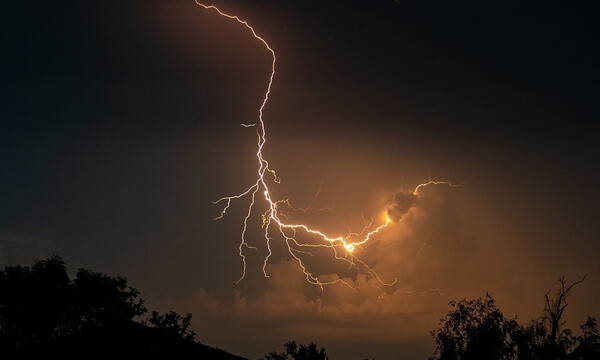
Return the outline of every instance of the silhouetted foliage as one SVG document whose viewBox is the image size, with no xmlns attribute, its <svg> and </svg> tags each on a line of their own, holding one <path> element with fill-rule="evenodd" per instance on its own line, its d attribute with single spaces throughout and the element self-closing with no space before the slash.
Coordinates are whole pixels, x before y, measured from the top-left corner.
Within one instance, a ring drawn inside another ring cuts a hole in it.
<svg viewBox="0 0 600 360">
<path fill-rule="evenodd" d="M 156 311 L 152 311 L 151 317 L 149 318 L 148 322 L 158 330 L 168 335 L 188 340 L 194 340 L 195 334 L 190 328 L 192 315 L 188 313 L 185 317 L 181 317 L 178 313 L 172 311 L 162 316 Z"/>
<path fill-rule="evenodd" d="M 571 329 L 561 329 L 564 324 L 563 317 L 564 312 L 568 305 L 567 300 L 571 293 L 573 287 L 583 282 L 586 276 L 585 275 L 582 279 L 571 284 L 567 284 L 564 277 L 559 279 L 560 287 L 553 298 L 549 298 L 550 289 L 545 295 L 545 307 L 542 319 L 543 325 L 548 330 L 546 347 L 548 352 L 547 356 L 558 359 L 565 359 L 567 353 L 573 345 L 573 339 Z"/>
<path fill-rule="evenodd" d="M 70 280 L 63 260 L 56 255 L 46 260 L 37 260 L 32 267 L 14 266 L 0 270 L 0 344 L 22 345 L 44 343 L 58 337 L 72 335 L 90 326 L 106 326 L 112 323 L 132 320 L 136 316 L 142 315 L 146 310 L 136 290 L 128 286 L 125 278 L 115 278 L 81 269 L 77 273 L 75 280 Z"/>
<path fill-rule="evenodd" d="M 518 354 L 518 359 L 525 360 L 543 359 L 547 354 L 547 332 L 541 321 L 536 320 L 525 326 L 518 326 L 511 335 L 516 354 Z"/>
<path fill-rule="evenodd" d="M 75 307 L 83 326 L 96 325 L 104 325 L 116 322 L 133 319 L 134 317 L 143 315 L 147 310 L 143 307 L 143 300 L 138 299 L 139 292 L 135 289 L 128 286 L 126 278 L 118 277 L 113 277 L 83 269 L 79 269 L 73 282 L 74 300 Z"/>
<path fill-rule="evenodd" d="M 583 335 L 576 338 L 578 345 L 570 355 L 569 359 L 575 360 L 600 359 L 600 336 L 597 324 L 596 319 L 588 316 L 587 321 L 583 325 L 579 326 L 583 333 Z"/>
<path fill-rule="evenodd" d="M 279 352 L 273 351 L 266 355 L 262 360 L 328 360 L 328 357 L 324 348 L 318 349 L 316 344 L 311 342 L 308 346 L 303 344 L 298 345 L 295 341 L 290 341 L 284 344 L 285 352 Z"/>
<path fill-rule="evenodd" d="M 541 359 L 562 360 L 573 359 L 576 353 L 582 353 L 582 337 L 574 337 L 571 329 L 563 328 L 565 322 L 563 319 L 564 312 L 568 305 L 567 301 L 573 288 L 585 280 L 585 275 L 581 280 L 568 284 L 564 277 L 557 279 L 560 285 L 553 298 L 549 297 L 550 290 L 544 295 L 545 303 L 542 317 L 533 321 L 526 326 L 520 326 L 513 334 L 514 345 L 518 359 L 529 360 Z M 589 359 L 600 360 L 600 358 L 589 357 L 585 357 L 581 359 Z M 592 336 L 587 340 L 592 340 Z"/>
<path fill-rule="evenodd" d="M 494 300 L 487 294 L 484 299 L 471 300 L 451 301 L 450 305 L 453 309 L 447 314 L 445 318 L 440 320 L 440 328 L 431 332 L 437 344 L 436 353 L 440 356 L 436 359 L 445 360 L 489 359 L 491 360 L 507 358 L 511 351 L 510 333 L 518 326 L 515 320 L 507 320 L 496 306 Z"/>
<path fill-rule="evenodd" d="M 568 285 L 564 278 L 559 279 L 560 287 L 553 298 L 548 298 L 549 291 L 545 296 L 545 306 L 542 318 L 531 321 L 527 326 L 519 325 L 515 319 L 506 319 L 497 307 L 491 296 L 468 301 L 450 302 L 452 309 L 440 322 L 440 327 L 431 332 L 437 345 L 433 360 L 468 360 L 472 359 L 507 360 L 600 360 L 600 337 L 595 319 L 589 317 L 585 324 L 580 327 L 583 333 L 581 336 L 573 336 L 572 330 L 562 327 L 565 323 L 563 319 L 564 311 L 568 305 L 567 300 L 574 286 L 582 282 L 585 278 Z"/>
<path fill-rule="evenodd" d="M 70 324 L 75 318 L 70 308 L 68 300 L 72 297 L 72 291 L 64 263 L 59 257 L 53 257 L 45 261 L 36 261 L 31 268 L 22 266 L 6 267 L 5 270 L 0 270 L 0 344 L 24 345 L 41 342 L 59 335 L 72 332 Z"/>
<path fill-rule="evenodd" d="M 133 320 L 147 312 L 137 290 L 129 286 L 125 278 L 113 277 L 83 269 L 78 270 L 73 281 L 69 278 L 65 264 L 60 257 L 54 256 L 44 260 L 36 260 L 32 266 L 9 266 L 0 271 L 0 354 L 8 358 L 29 358 L 56 355 L 66 358 L 102 359 L 113 356 L 152 359 L 193 359 L 245 360 L 240 357 L 194 342 L 195 333 L 191 329 L 191 313 L 182 316 L 172 310 L 162 316 L 154 310 L 146 321 L 138 322 Z M 595 318 L 589 317 L 581 327 L 581 335 L 577 336 L 565 326 L 564 315 L 573 288 L 586 278 L 569 284 L 564 277 L 559 280 L 560 286 L 552 298 L 549 291 L 544 295 L 545 305 L 542 316 L 526 325 L 519 325 L 515 319 L 506 319 L 489 294 L 483 298 L 450 302 L 451 309 L 439 324 L 439 328 L 431 332 L 437 346 L 432 360 L 600 360 L 600 332 Z M 284 352 L 272 351 L 263 360 L 329 360 L 326 351 L 312 342 L 307 345 L 291 341 L 284 344 Z"/>
<path fill-rule="evenodd" d="M 145 314 L 146 310 L 137 290 L 129 286 L 125 278 L 113 277 L 83 269 L 77 271 L 75 279 L 70 279 L 64 262 L 60 257 L 54 256 L 48 259 L 35 261 L 33 266 L 9 266 L 0 271 L 0 354 L 9 358 L 30 358 L 55 355 L 65 358 L 105 359 L 110 356 L 152 359 L 189 359 L 194 358 L 240 360 L 244 359 L 221 350 L 202 345 L 194 341 L 195 334 L 191 331 L 191 313 L 183 317 L 172 311 L 162 316 L 154 310 L 148 320 L 149 326 L 144 322 L 135 322 L 135 318 Z"/>
</svg>

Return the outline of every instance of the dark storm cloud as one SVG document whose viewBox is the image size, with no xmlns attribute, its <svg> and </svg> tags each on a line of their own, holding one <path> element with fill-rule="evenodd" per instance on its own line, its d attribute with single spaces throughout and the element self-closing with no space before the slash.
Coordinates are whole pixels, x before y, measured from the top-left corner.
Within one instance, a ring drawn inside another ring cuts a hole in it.
<svg viewBox="0 0 600 360">
<path fill-rule="evenodd" d="M 387 213 L 390 218 L 393 222 L 399 222 L 402 218 L 410 209 L 415 203 L 418 195 L 408 192 L 399 192 L 393 197 L 393 201 L 392 205 L 388 207 Z"/>
<path fill-rule="evenodd" d="M 233 349 L 248 349 L 256 357 L 262 355 L 259 349 L 252 349 L 252 343 L 271 343 L 273 348 L 287 338 L 295 337 L 326 344 L 333 357 L 346 358 L 362 350 L 364 343 L 385 345 L 370 356 L 385 357 L 385 349 L 392 344 L 427 343 L 429 330 L 435 325 L 438 312 L 443 312 L 447 301 L 445 291 L 456 283 L 446 279 L 440 281 L 439 273 L 448 271 L 465 253 L 458 245 L 464 236 L 460 221 L 447 221 L 448 218 L 460 218 L 448 193 L 454 192 L 455 188 L 442 185 L 433 185 L 419 197 L 402 191 L 385 194 L 385 198 L 395 200 L 390 208 L 401 219 L 392 225 L 367 247 L 356 254 L 378 273 L 340 275 L 335 273 L 323 273 L 321 280 L 343 279 L 348 286 L 339 284 L 322 289 L 307 282 L 296 259 L 268 263 L 269 279 L 248 276 L 228 297 L 217 297 L 207 289 L 200 289 L 181 304 L 182 308 L 192 309 L 204 322 L 196 331 L 204 338 L 219 346 L 227 346 Z M 226 343 L 209 330 L 214 327 L 227 328 L 227 332 L 240 333 L 240 337 Z M 259 333 L 241 336 L 241 328 L 258 326 L 263 330 Z M 426 351 L 415 350 L 413 354 L 403 353 L 406 357 L 415 358 L 428 356 Z M 336 260 L 324 256 L 321 266 Z M 253 263 L 255 254 L 248 254 L 248 262 Z M 257 269 L 249 267 L 247 272 L 255 274 Z M 397 280 L 393 285 L 383 285 L 382 280 L 391 283 Z"/>
</svg>

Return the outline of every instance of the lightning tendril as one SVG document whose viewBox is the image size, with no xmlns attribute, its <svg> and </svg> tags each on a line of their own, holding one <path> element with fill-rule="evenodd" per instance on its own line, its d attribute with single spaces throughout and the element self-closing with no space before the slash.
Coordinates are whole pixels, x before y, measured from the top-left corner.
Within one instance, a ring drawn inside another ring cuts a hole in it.
<svg viewBox="0 0 600 360">
<path fill-rule="evenodd" d="M 256 204 L 257 196 L 264 197 L 268 209 L 262 214 L 262 225 L 267 252 L 263 262 L 262 270 L 265 277 L 269 277 L 266 267 L 272 254 L 271 243 L 276 237 L 283 239 L 289 253 L 298 264 L 308 282 L 321 288 L 325 286 L 340 283 L 353 287 L 351 283 L 340 277 L 330 280 L 323 280 L 309 269 L 302 256 L 314 256 L 313 251 L 319 249 L 327 249 L 331 250 L 335 259 L 341 261 L 346 262 L 349 267 L 368 274 L 376 279 L 383 285 L 390 286 L 396 283 L 397 278 L 390 282 L 384 281 L 368 264 L 361 260 L 354 254 L 355 250 L 368 243 L 387 227 L 394 223 L 386 213 L 384 221 L 378 225 L 374 225 L 374 220 L 366 221 L 361 232 L 349 231 L 347 235 L 331 237 L 304 224 L 289 223 L 286 210 L 301 210 L 306 212 L 309 208 L 294 208 L 288 199 L 274 200 L 269 187 L 270 181 L 277 184 L 280 180 L 263 155 L 263 150 L 267 140 L 265 124 L 263 114 L 271 93 L 274 78 L 277 59 L 276 54 L 265 39 L 258 35 L 255 30 L 247 21 L 243 20 L 236 15 L 227 14 L 214 5 L 207 5 L 196 0 L 196 4 L 207 10 L 215 11 L 219 15 L 237 22 L 251 32 L 255 39 L 261 43 L 271 55 L 271 69 L 268 82 L 259 111 L 258 122 L 251 124 L 239 124 L 245 128 L 255 127 L 258 136 L 256 158 L 258 167 L 256 181 L 244 191 L 236 195 L 222 197 L 212 203 L 223 205 L 220 214 L 213 219 L 218 220 L 225 216 L 233 201 L 249 197 L 250 201 L 243 223 L 238 249 L 238 253 L 242 261 L 242 274 L 235 283 L 241 282 L 246 277 L 246 260 L 245 249 L 257 249 L 246 241 L 249 222 Z M 418 185 L 411 194 L 416 195 L 420 189 L 429 185 L 443 185 L 456 186 L 448 182 L 438 181 L 431 181 Z M 318 240 L 306 243 L 299 240 L 300 233 Z M 314 202 L 320 191 L 320 187 L 313 201 Z"/>
</svg>

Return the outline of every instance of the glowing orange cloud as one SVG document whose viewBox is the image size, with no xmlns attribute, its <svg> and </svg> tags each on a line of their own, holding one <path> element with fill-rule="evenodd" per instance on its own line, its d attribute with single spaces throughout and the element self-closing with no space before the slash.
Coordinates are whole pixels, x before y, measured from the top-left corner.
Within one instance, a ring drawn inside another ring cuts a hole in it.
<svg viewBox="0 0 600 360">
<path fill-rule="evenodd" d="M 246 190 L 236 195 L 222 197 L 212 203 L 224 205 L 220 213 L 215 219 L 220 219 L 224 217 L 233 200 L 250 197 L 251 201 L 243 221 L 243 228 L 238 249 L 243 265 L 242 273 L 236 283 L 240 282 L 246 275 L 246 249 L 257 249 L 247 243 L 246 236 L 248 229 L 248 222 L 253 213 L 259 191 L 266 203 L 268 209 L 263 214 L 262 226 L 268 252 L 263 261 L 263 275 L 268 278 L 266 270 L 269 259 L 272 255 L 271 242 L 277 238 L 283 239 L 289 253 L 298 263 L 308 282 L 321 287 L 340 282 L 352 286 L 343 279 L 339 278 L 328 281 L 321 280 L 308 269 L 306 264 L 301 257 L 305 255 L 313 255 L 312 251 L 321 248 L 331 249 L 335 259 L 347 262 L 349 266 L 359 271 L 364 271 L 375 277 L 384 285 L 393 285 L 396 280 L 391 283 L 387 283 L 381 280 L 377 273 L 354 255 L 355 249 L 364 245 L 370 241 L 378 234 L 393 223 L 389 216 L 385 213 L 385 222 L 375 227 L 372 220 L 366 224 L 360 233 L 351 232 L 343 236 L 329 236 L 304 224 L 289 223 L 281 219 L 285 217 L 285 209 L 294 209 L 288 199 L 278 200 L 273 199 L 269 186 L 269 179 L 276 183 L 280 182 L 274 170 L 269 167 L 269 163 L 263 155 L 263 149 L 267 140 L 263 112 L 268 102 L 275 74 L 276 55 L 265 39 L 259 36 L 251 25 L 237 16 L 225 13 L 213 5 L 206 5 L 196 0 L 196 4 L 208 10 L 213 10 L 219 15 L 235 21 L 249 30 L 253 35 L 272 54 L 271 70 L 266 91 L 259 110 L 258 124 L 240 124 L 244 127 L 256 127 L 258 138 L 256 155 L 257 165 L 257 177 L 254 183 Z M 413 192 L 415 196 L 421 188 L 430 185 L 453 185 L 447 182 L 437 182 L 432 181 L 418 185 Z M 303 242 L 298 239 L 300 234 L 316 239 L 316 242 Z"/>
</svg>

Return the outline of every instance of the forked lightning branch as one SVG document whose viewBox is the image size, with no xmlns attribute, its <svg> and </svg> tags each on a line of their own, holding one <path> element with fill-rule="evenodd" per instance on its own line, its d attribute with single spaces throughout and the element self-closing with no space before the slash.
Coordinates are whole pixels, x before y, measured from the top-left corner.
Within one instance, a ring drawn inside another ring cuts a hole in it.
<svg viewBox="0 0 600 360">
<path fill-rule="evenodd" d="M 195 0 L 196 4 L 223 17 L 231 20 L 252 33 L 255 39 L 265 47 L 272 57 L 270 72 L 264 97 L 260 106 L 257 124 L 240 124 L 246 128 L 255 127 L 258 138 L 256 153 L 256 178 L 246 190 L 236 195 L 225 196 L 212 203 L 222 205 L 221 213 L 214 219 L 222 219 L 234 201 L 244 198 L 250 198 L 250 203 L 244 217 L 238 250 L 243 265 L 241 277 L 235 283 L 242 281 L 246 275 L 246 250 L 255 248 L 246 241 L 250 221 L 258 202 L 264 201 L 267 210 L 262 215 L 262 225 L 267 254 L 264 259 L 262 269 L 264 276 L 268 277 L 266 268 L 272 254 L 271 241 L 282 241 L 292 258 L 296 261 L 308 282 L 321 287 L 337 283 L 343 283 L 351 287 L 351 283 L 340 277 L 330 280 L 323 280 L 309 268 L 303 258 L 323 249 L 330 252 L 332 260 L 346 262 L 348 266 L 376 278 L 382 285 L 393 285 L 396 281 L 386 282 L 366 263 L 355 255 L 355 250 L 373 240 L 379 234 L 394 223 L 386 211 L 378 225 L 369 220 L 360 232 L 350 232 L 345 235 L 331 236 L 306 224 L 289 222 L 286 212 L 291 206 L 288 199 L 274 199 L 269 187 L 279 183 L 279 179 L 262 152 L 267 141 L 265 122 L 263 116 L 264 110 L 268 102 L 274 80 L 277 58 L 275 52 L 264 38 L 258 35 L 251 25 L 237 16 L 228 14 L 213 5 L 207 5 Z M 448 182 L 430 181 L 417 186 L 412 193 L 416 196 L 421 188 L 430 185 L 444 185 L 455 186 Z M 312 239 L 307 241 L 302 239 Z"/>
</svg>

